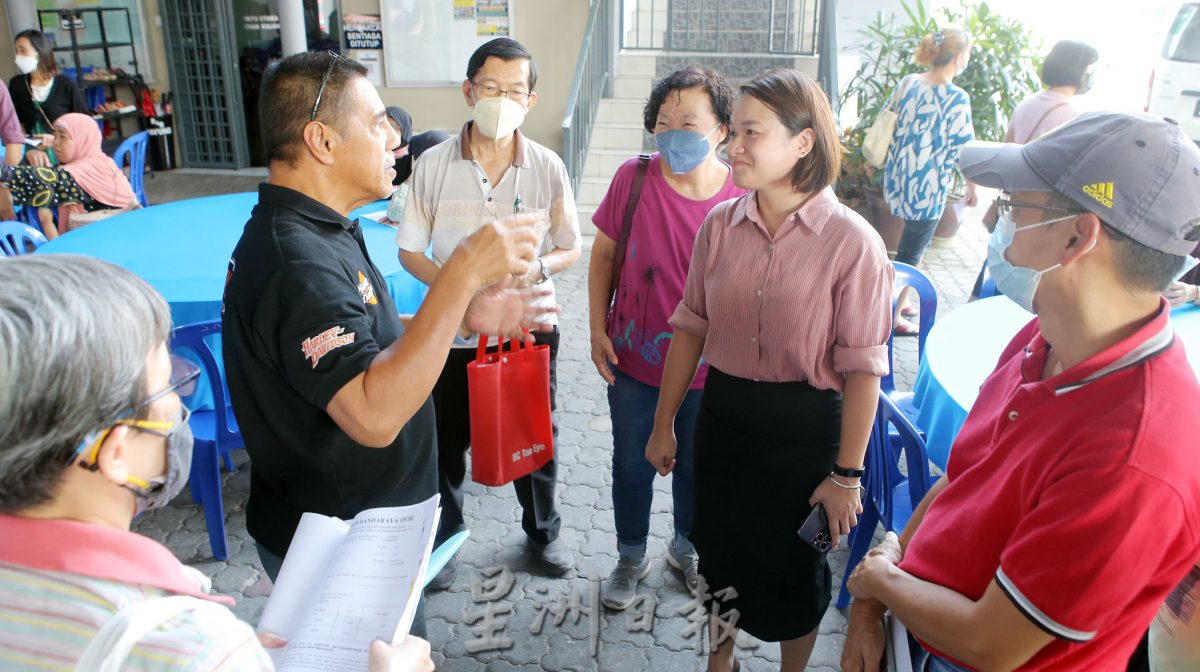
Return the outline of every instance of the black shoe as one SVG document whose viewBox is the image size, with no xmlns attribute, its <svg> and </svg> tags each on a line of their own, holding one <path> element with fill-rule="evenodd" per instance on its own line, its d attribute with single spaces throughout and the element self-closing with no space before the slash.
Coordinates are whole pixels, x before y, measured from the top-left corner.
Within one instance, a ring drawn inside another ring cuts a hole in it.
<svg viewBox="0 0 1200 672">
<path fill-rule="evenodd" d="M 566 573 L 574 567 L 574 559 L 573 554 L 561 538 L 557 538 L 543 545 L 530 539 L 529 544 L 534 556 L 546 569 L 550 573 L 554 575 L 561 575 Z"/>
</svg>

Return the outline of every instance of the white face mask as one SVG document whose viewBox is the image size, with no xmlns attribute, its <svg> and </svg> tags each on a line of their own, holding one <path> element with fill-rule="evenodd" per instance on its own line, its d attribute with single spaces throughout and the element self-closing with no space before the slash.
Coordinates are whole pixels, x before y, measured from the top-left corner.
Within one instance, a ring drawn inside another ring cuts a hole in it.
<svg viewBox="0 0 1200 672">
<path fill-rule="evenodd" d="M 506 138 L 522 125 L 526 114 L 526 108 L 504 96 L 490 98 L 476 99 L 473 111 L 473 120 L 480 131 L 486 136 L 493 139 Z"/>
<path fill-rule="evenodd" d="M 32 72 L 37 68 L 39 61 L 37 55 L 31 56 L 17 55 L 15 58 L 15 63 L 19 71 L 23 74 L 28 74 Z"/>
</svg>

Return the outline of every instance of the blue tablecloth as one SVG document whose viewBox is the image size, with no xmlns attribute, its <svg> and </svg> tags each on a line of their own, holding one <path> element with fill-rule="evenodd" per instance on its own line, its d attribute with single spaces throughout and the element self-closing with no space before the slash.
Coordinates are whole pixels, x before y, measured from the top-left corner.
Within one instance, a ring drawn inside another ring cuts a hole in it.
<svg viewBox="0 0 1200 672">
<path fill-rule="evenodd" d="M 207 197 L 157 205 L 112 217 L 73 231 L 43 245 L 37 253 L 70 253 L 87 255 L 110 261 L 135 273 L 147 281 L 167 299 L 176 325 L 220 319 L 220 307 L 230 256 L 258 199 L 257 193 L 250 192 Z M 385 278 L 400 313 L 415 313 L 424 298 L 427 288 L 401 268 L 396 254 L 395 230 L 361 215 L 386 210 L 387 201 L 378 201 L 351 212 L 351 218 L 359 217 L 365 242 L 372 260 Z M 209 407 L 212 399 L 202 384 L 200 392 L 188 402 L 193 409 Z"/>
<path fill-rule="evenodd" d="M 914 402 L 920 409 L 917 424 L 926 432 L 928 458 L 944 470 L 955 438 L 975 402 L 980 386 L 994 368 L 1002 351 L 1012 338 L 1033 316 L 1005 297 L 997 296 L 967 304 L 942 317 L 929 332 L 925 351 L 914 387 Z M 1200 307 L 1185 306 L 1173 310 L 1171 318 L 1177 336 L 1184 342 L 1190 362 L 1200 377 Z"/>
<path fill-rule="evenodd" d="M 208 197 L 157 205 L 112 217 L 71 232 L 42 246 L 38 253 L 77 253 L 108 260 L 132 271 L 153 285 L 169 302 L 176 325 L 220 319 L 220 304 L 230 257 L 257 200 L 257 194 L 250 192 Z M 425 287 L 401 268 L 397 258 L 394 229 L 362 217 L 360 222 L 367 247 L 373 261 L 387 280 L 400 313 L 414 313 L 424 297 Z M 386 202 L 376 202 L 354 211 L 352 217 L 386 209 Z"/>
</svg>

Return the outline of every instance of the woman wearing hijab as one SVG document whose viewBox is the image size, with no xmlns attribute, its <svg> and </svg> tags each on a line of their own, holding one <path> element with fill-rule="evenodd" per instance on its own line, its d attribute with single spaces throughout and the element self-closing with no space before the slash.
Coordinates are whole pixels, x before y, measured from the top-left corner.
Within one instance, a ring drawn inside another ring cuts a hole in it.
<svg viewBox="0 0 1200 672">
<path fill-rule="evenodd" d="M 102 152 L 99 128 L 94 120 L 84 114 L 68 113 L 54 121 L 54 148 L 60 163 L 58 167 L 22 166 L 5 166 L 0 169 L 0 189 L 9 190 L 15 204 L 41 209 L 42 229 L 48 240 L 57 237 L 59 230 L 67 231 L 73 228 L 70 222 L 72 216 L 104 209 L 124 209 L 138 207 L 136 197 L 128 180 L 112 159 Z M 48 208 L 57 208 L 58 228 L 49 213 Z"/>
</svg>

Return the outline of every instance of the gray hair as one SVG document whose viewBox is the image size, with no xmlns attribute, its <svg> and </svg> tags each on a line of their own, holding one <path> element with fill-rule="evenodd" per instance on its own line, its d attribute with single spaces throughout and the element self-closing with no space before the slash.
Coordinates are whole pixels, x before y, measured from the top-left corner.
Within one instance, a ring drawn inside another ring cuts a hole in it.
<svg viewBox="0 0 1200 672">
<path fill-rule="evenodd" d="M 8 513 L 51 501 L 73 452 L 89 435 L 108 426 L 148 397 L 143 376 L 147 356 L 168 337 L 171 325 L 169 309 L 162 296 L 138 276 L 107 262 L 79 255 L 47 254 L 0 259 L 0 512 Z"/>
</svg>

